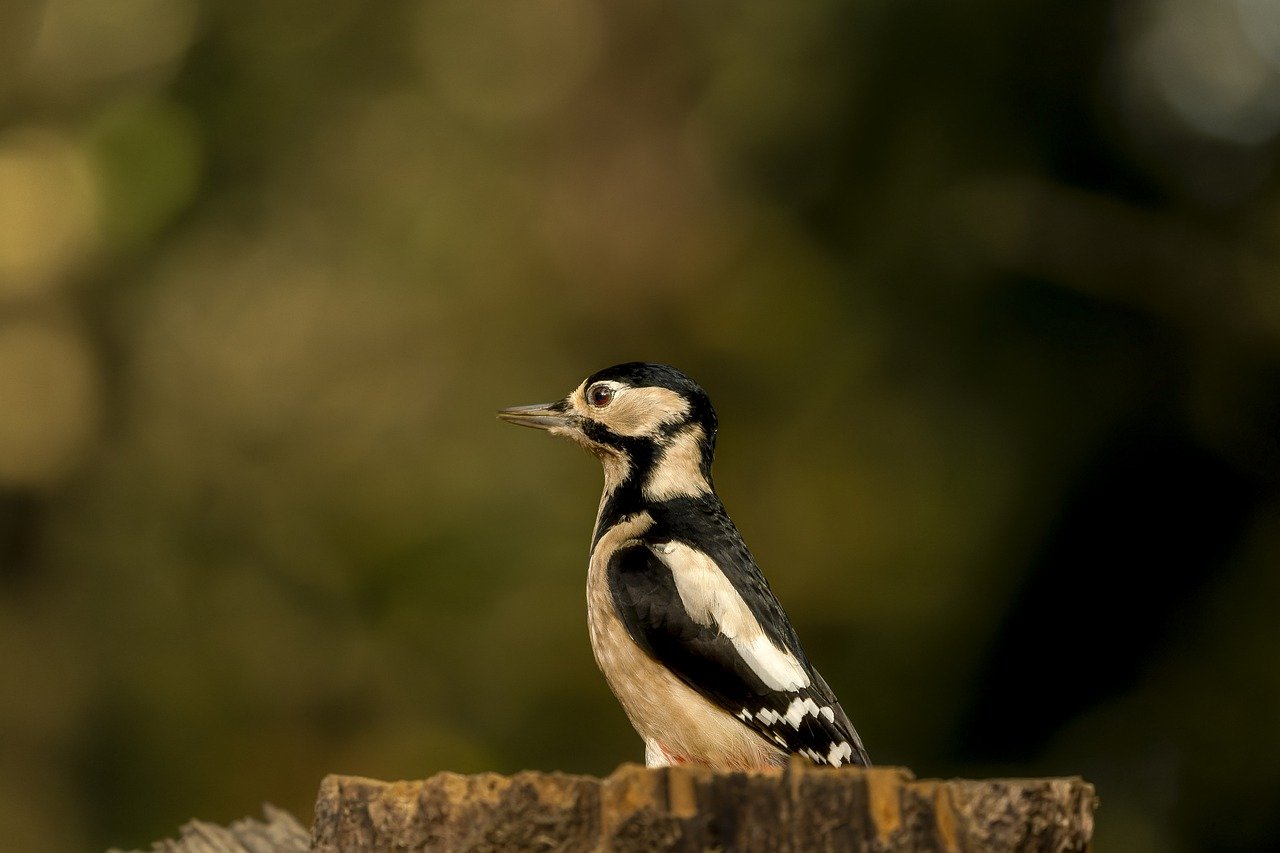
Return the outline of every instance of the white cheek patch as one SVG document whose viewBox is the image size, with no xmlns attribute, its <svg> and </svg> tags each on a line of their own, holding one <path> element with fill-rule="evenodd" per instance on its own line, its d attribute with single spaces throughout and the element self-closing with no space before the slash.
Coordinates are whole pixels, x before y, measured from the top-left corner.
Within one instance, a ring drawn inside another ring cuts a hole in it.
<svg viewBox="0 0 1280 853">
<path fill-rule="evenodd" d="M 711 487 L 702 469 L 702 444 L 706 434 L 700 426 L 681 430 L 663 451 L 643 486 L 643 496 L 650 501 L 663 501 L 682 496 L 695 496 L 710 493 Z"/>
<path fill-rule="evenodd" d="M 609 405 L 598 409 L 586 405 L 585 414 L 605 424 L 610 430 L 619 435 L 632 437 L 656 435 L 664 425 L 680 422 L 690 414 L 689 402 L 681 395 L 668 389 L 656 387 L 633 388 L 619 384 L 615 390 L 614 399 Z"/>
<path fill-rule="evenodd" d="M 656 556 L 671 570 L 681 602 L 689 616 L 698 624 L 716 629 L 732 643 L 736 651 L 768 689 L 779 691 L 793 691 L 809 687 L 810 680 L 804 668 L 790 652 L 780 649 L 770 641 L 745 602 L 720 569 L 708 555 L 680 542 L 667 542 L 655 549 Z M 819 713 L 816 704 L 813 711 L 815 717 Z"/>
</svg>

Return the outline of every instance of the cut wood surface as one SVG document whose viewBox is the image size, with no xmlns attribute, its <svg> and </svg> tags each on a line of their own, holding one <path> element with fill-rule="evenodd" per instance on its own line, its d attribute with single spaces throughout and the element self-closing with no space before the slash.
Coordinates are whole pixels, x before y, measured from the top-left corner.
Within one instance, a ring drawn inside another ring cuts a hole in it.
<svg viewBox="0 0 1280 853">
<path fill-rule="evenodd" d="M 797 762 L 780 771 L 748 774 L 718 773 L 699 767 L 652 769 L 625 764 L 607 778 L 526 771 L 512 776 L 439 773 L 424 781 L 386 782 L 347 776 L 327 776 L 319 790 L 311 848 L 322 853 L 406 850 L 510 851 L 582 850 L 641 851 L 670 850 L 781 851 L 1071 851 L 1088 849 L 1093 830 L 1094 788 L 1079 778 L 919 781 L 900 768 L 823 769 Z"/>
</svg>

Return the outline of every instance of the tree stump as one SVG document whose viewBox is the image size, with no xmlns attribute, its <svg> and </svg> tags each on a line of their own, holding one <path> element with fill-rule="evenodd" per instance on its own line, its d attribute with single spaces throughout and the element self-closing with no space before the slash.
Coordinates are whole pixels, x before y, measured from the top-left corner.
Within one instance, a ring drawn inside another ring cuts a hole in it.
<svg viewBox="0 0 1280 853">
<path fill-rule="evenodd" d="M 509 777 L 488 773 L 470 776 L 442 772 L 424 781 L 390 783 L 355 777 L 329 776 L 320 785 L 311 848 L 322 853 L 407 850 L 486 851 L 606 850 L 611 851 L 707 850 L 746 851 L 1073 851 L 1089 849 L 1096 799 L 1093 787 L 1080 779 L 916 780 L 903 768 L 819 768 L 796 761 L 781 771 L 752 773 L 715 773 L 699 766 L 653 769 L 625 764 L 607 778 L 525 771 Z"/>
</svg>

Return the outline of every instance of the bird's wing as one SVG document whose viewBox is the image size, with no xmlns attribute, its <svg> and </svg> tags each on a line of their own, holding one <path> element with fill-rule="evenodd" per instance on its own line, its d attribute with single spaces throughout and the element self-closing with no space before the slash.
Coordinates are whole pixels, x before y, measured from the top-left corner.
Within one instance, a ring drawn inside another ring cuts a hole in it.
<svg viewBox="0 0 1280 853">
<path fill-rule="evenodd" d="M 689 686 L 785 752 L 802 754 L 817 763 L 834 764 L 869 764 L 863 745 L 828 686 L 806 661 L 784 619 L 759 618 L 710 556 L 678 541 L 652 542 L 637 541 L 620 548 L 610 559 L 608 573 L 611 593 L 619 617 L 635 642 Z"/>
</svg>

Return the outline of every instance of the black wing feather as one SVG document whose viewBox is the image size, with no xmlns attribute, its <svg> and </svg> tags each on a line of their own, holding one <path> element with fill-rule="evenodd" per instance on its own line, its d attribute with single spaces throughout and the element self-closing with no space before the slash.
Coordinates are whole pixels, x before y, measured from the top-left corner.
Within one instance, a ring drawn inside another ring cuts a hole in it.
<svg viewBox="0 0 1280 853">
<path fill-rule="evenodd" d="M 608 573 L 611 592 L 620 619 L 635 642 L 690 687 L 759 733 L 764 739 L 788 753 L 800 753 L 817 762 L 826 762 L 831 748 L 847 743 L 851 749 L 847 762 L 868 766 L 869 761 L 858 736 L 828 686 L 808 663 L 781 609 L 752 560 L 756 583 L 737 578 L 734 586 L 748 603 L 774 645 L 793 653 L 809 673 L 810 686 L 796 691 L 780 691 L 769 688 L 738 653 L 730 640 L 713 627 L 695 623 L 683 606 L 670 569 L 650 548 L 655 542 L 634 542 L 620 549 L 611 557 Z M 831 719 L 821 712 L 804 714 L 794 726 L 785 716 L 796 700 L 810 700 L 820 709 L 830 709 Z"/>
</svg>

